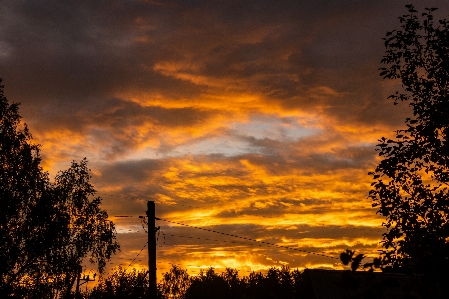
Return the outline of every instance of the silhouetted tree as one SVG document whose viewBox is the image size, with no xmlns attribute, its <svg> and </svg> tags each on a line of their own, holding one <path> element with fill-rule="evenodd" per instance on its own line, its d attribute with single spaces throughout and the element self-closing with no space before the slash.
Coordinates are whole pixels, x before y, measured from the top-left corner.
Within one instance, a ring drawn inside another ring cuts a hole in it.
<svg viewBox="0 0 449 299">
<path fill-rule="evenodd" d="M 162 296 L 165 298 L 181 299 L 184 298 L 185 294 L 191 283 L 191 279 L 186 270 L 181 269 L 180 266 L 172 265 L 170 271 L 165 273 L 161 281 L 158 285 L 158 289 Z"/>
<path fill-rule="evenodd" d="M 378 212 L 387 218 L 385 225 L 388 230 L 384 235 L 382 254 L 393 267 L 418 272 L 430 272 L 449 265 L 449 192 L 448 188 L 449 178 L 449 145 L 448 141 L 449 125 L 449 22 L 445 20 L 435 22 L 432 13 L 436 8 L 427 9 L 420 17 L 412 5 L 408 5 L 408 14 L 400 17 L 401 29 L 388 32 L 384 38 L 386 53 L 381 62 L 388 66 L 381 69 L 381 75 L 385 79 L 401 80 L 403 89 L 390 96 L 396 104 L 403 101 L 407 101 L 413 110 L 413 117 L 406 119 L 406 129 L 398 130 L 395 140 L 382 138 L 378 146 L 379 154 L 383 159 L 372 174 L 374 179 L 370 196 L 374 201 L 373 206 L 378 208 Z"/>
<path fill-rule="evenodd" d="M 170 272 L 166 273 L 158 286 L 159 291 L 162 298 L 195 299 L 204 299 L 208 298 L 217 299 L 222 298 L 245 299 L 261 299 L 268 298 L 277 299 L 300 298 L 304 291 L 304 283 L 302 273 L 297 270 L 291 271 L 288 267 L 276 268 L 270 268 L 266 275 L 260 273 L 253 272 L 248 276 L 240 277 L 237 270 L 229 268 L 219 275 L 212 267 L 206 270 L 202 270 L 195 276 L 189 276 L 186 271 L 181 269 L 177 266 L 173 265 Z"/>
<path fill-rule="evenodd" d="M 299 294 L 295 292 L 299 290 L 300 275 L 298 270 L 292 271 L 287 267 L 283 266 L 281 269 L 273 268 L 269 269 L 266 275 L 259 273 L 253 272 L 245 279 L 247 286 L 247 290 L 248 298 L 272 299 L 291 298 L 300 298 Z M 298 283 L 298 285 L 294 284 Z"/>
<path fill-rule="evenodd" d="M 87 299 L 131 299 L 148 298 L 148 288 L 149 284 L 148 277 L 148 271 L 143 270 L 138 272 L 135 268 L 130 271 L 126 271 L 121 266 L 114 270 L 112 275 L 106 278 L 101 278 L 97 286 L 94 287 L 86 296 Z"/>
<path fill-rule="evenodd" d="M 70 294 L 73 284 L 80 273 L 82 259 L 88 256 L 91 262 L 96 263 L 100 272 L 104 269 L 105 263 L 118 248 L 114 224 L 107 220 L 107 213 L 99 207 L 101 198 L 92 198 L 95 191 L 89 181 L 90 177 L 86 159 L 78 163 L 73 162 L 69 169 L 58 173 L 54 183 L 49 182 L 48 174 L 40 167 L 41 158 L 38 145 L 32 143 L 32 138 L 25 124 L 21 123 L 17 103 L 9 104 L 0 85 L 0 245 L 0 298 L 14 297 L 19 298 L 48 298 L 58 293 L 66 297 Z"/>
<path fill-rule="evenodd" d="M 364 257 L 365 257 L 364 254 L 358 254 L 358 255 L 354 257 L 355 251 L 352 251 L 348 249 L 346 251 L 341 253 L 340 255 L 340 259 L 343 264 L 343 265 L 347 265 L 351 264 L 351 269 L 353 272 L 359 269 L 361 265 L 361 263 Z M 373 269 L 372 266 L 371 269 Z"/>
<path fill-rule="evenodd" d="M 197 276 L 191 277 L 191 283 L 185 294 L 185 299 L 225 299 L 230 298 L 230 288 L 229 284 L 225 281 L 223 277 L 215 273 L 214 268 L 210 268 L 205 271 L 201 270 Z"/>
<path fill-rule="evenodd" d="M 247 285 L 245 281 L 245 280 L 240 278 L 237 270 L 235 269 L 230 268 L 226 268 L 225 272 L 222 273 L 221 276 L 226 283 L 228 284 L 229 292 L 229 298 L 242 298 L 242 296 L 246 293 Z"/>
</svg>

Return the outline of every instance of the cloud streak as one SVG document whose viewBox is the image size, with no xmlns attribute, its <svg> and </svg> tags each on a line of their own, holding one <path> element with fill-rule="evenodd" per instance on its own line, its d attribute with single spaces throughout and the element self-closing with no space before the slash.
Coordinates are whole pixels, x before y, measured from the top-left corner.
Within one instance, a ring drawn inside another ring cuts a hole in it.
<svg viewBox="0 0 449 299">
<path fill-rule="evenodd" d="M 9 101 L 22 102 L 21 113 L 42 150 L 45 169 L 52 174 L 69 166 L 70 161 L 88 157 L 95 185 L 117 227 L 123 250 L 112 263 L 126 265 L 145 244 L 145 235 L 137 216 L 144 214 L 147 200 L 156 200 L 158 217 L 312 251 L 318 250 L 332 256 L 349 247 L 373 256 L 382 235 L 378 228 L 382 222 L 367 198 L 371 180 L 367 174 L 378 162 L 374 148 L 379 137 L 392 135 L 411 111 L 403 105 L 394 106 L 386 99 L 398 86 L 396 82 L 383 82 L 378 74 L 379 62 L 383 54 L 382 36 L 397 25 L 397 17 L 405 13 L 403 1 L 312 1 L 290 2 L 268 1 L 135 1 L 111 1 L 107 3 L 42 1 L 29 2 L 3 1 L 0 13 L 0 68 Z M 271 266 L 288 265 L 293 268 L 318 267 L 341 267 L 334 260 L 290 250 L 233 243 L 228 239 L 161 222 L 166 241 L 158 247 L 159 271 L 167 270 L 170 262 L 194 272 L 203 266 L 235 267 L 243 271 L 260 270 Z M 447 14 L 449 5 L 436 1 L 425 5 L 440 7 L 441 14 Z M 147 267 L 144 256 L 132 266 Z M 114 218 L 113 215 L 131 215 L 135 218 Z"/>
</svg>

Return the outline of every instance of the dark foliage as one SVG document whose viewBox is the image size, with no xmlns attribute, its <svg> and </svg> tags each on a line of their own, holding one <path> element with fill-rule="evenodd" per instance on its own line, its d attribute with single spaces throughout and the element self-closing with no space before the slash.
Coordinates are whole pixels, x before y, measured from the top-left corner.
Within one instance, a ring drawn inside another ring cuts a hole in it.
<svg viewBox="0 0 449 299">
<path fill-rule="evenodd" d="M 60 172 L 52 184 L 49 180 L 48 175 L 40 166 L 41 159 L 38 145 L 32 143 L 32 138 L 26 126 L 21 123 L 17 104 L 9 104 L 3 92 L 3 86 L 0 86 L 0 248 L 0 298 L 52 298 L 58 294 L 68 296 L 77 277 L 80 273 L 82 260 L 88 256 L 92 262 L 97 264 L 100 272 L 104 269 L 105 263 L 118 248 L 115 238 L 114 224 L 107 220 L 107 213 L 99 207 L 101 198 L 93 198 L 95 191 L 89 181 L 90 177 L 86 159 L 78 163 L 73 162 L 68 170 Z"/>
<path fill-rule="evenodd" d="M 290 271 L 289 267 L 283 267 L 280 269 L 273 268 L 269 269 L 266 275 L 253 272 L 247 277 L 240 277 L 237 270 L 229 268 L 219 275 L 212 267 L 206 270 L 201 270 L 196 276 L 189 276 L 186 270 L 183 270 L 174 264 L 169 272 L 165 273 L 162 279 L 158 285 L 158 297 L 162 299 L 218 299 L 222 298 L 249 299 L 286 299 L 303 298 L 303 274 L 297 270 Z M 138 272 L 134 270 L 130 272 L 126 272 L 119 268 L 109 277 L 103 280 L 90 292 L 85 294 L 85 298 L 92 299 L 139 298 L 144 298 L 148 289 L 148 278 L 145 276 L 146 272 Z"/>
<path fill-rule="evenodd" d="M 352 251 L 348 249 L 346 251 L 340 254 L 340 260 L 342 261 L 343 265 L 349 265 L 351 262 L 351 269 L 352 271 L 356 271 L 361 265 L 361 263 L 364 257 L 365 257 L 364 254 L 359 254 L 354 257 L 355 251 Z"/>
<path fill-rule="evenodd" d="M 217 299 L 223 298 L 268 299 L 275 299 L 280 298 L 284 299 L 293 298 L 300 298 L 302 273 L 297 270 L 290 271 L 289 267 L 283 267 L 280 269 L 274 268 L 270 268 L 266 274 L 252 272 L 248 277 L 239 277 L 237 270 L 229 268 L 220 274 L 216 273 L 214 269 L 210 268 L 205 271 L 201 271 L 198 275 L 190 277 L 190 282 L 187 289 L 177 298 L 190 299 L 206 299 L 210 298 Z M 160 285 L 162 293 L 166 293 L 163 288 L 164 280 Z"/>
<path fill-rule="evenodd" d="M 93 288 L 93 290 L 88 293 L 85 298 L 92 299 L 131 299 L 148 298 L 148 287 L 149 283 L 148 278 L 147 271 L 138 271 L 134 269 L 128 272 L 120 267 L 115 270 L 111 276 L 104 279 L 100 279 L 98 285 Z"/>
<path fill-rule="evenodd" d="M 435 9 L 431 8 L 419 15 L 412 5 L 408 5 L 408 14 L 399 18 L 401 29 L 388 32 L 384 38 L 386 53 L 382 60 L 386 67 L 381 69 L 381 75 L 385 79 L 400 80 L 403 89 L 390 96 L 394 103 L 408 102 L 413 111 L 413 116 L 405 120 L 406 129 L 398 130 L 395 139 L 382 138 L 378 147 L 379 154 L 383 159 L 372 174 L 374 180 L 370 194 L 374 207 L 378 208 L 378 213 L 386 218 L 385 224 L 387 231 L 383 236 L 383 261 L 397 271 L 420 273 L 434 273 L 449 266 L 449 145 L 448 141 L 449 127 L 449 22 L 445 20 L 435 21 L 432 14 Z"/>
<path fill-rule="evenodd" d="M 163 298 L 168 298 L 179 299 L 184 298 L 185 294 L 191 283 L 191 279 L 186 270 L 184 270 L 177 266 L 173 265 L 169 272 L 165 273 L 162 280 L 158 286 L 158 288 Z"/>
<path fill-rule="evenodd" d="M 206 299 L 210 298 L 219 299 L 223 299 L 230 298 L 230 291 L 231 287 L 224 279 L 221 275 L 216 274 L 213 268 L 210 268 L 206 271 L 200 271 L 199 275 L 191 278 L 191 282 L 190 286 L 187 290 L 184 299 Z"/>
<path fill-rule="evenodd" d="M 222 298 L 245 299 L 275 299 L 326 298 L 401 298 L 405 299 L 432 298 L 447 298 L 441 291 L 440 285 L 421 275 L 409 275 L 373 272 L 355 271 L 345 271 L 310 269 L 303 272 L 296 270 L 292 271 L 287 267 L 269 269 L 266 274 L 253 272 L 248 276 L 240 277 L 237 270 L 229 268 L 219 275 L 213 268 L 200 271 L 197 275 L 189 276 L 187 272 L 174 264 L 169 272 L 165 273 L 158 286 L 158 299 L 213 299 Z M 128 272 L 119 267 L 111 276 L 105 279 L 101 279 L 99 285 L 89 292 L 84 294 L 83 298 L 90 299 L 148 298 L 148 283 L 146 272 L 133 270 Z M 353 259 L 355 252 L 347 252 Z"/>
</svg>

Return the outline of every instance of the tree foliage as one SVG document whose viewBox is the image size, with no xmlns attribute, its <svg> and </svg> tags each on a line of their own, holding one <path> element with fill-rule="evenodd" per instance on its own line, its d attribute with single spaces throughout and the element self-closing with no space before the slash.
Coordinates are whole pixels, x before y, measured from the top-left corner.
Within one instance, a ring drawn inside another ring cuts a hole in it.
<svg viewBox="0 0 449 299">
<path fill-rule="evenodd" d="M 196 276 L 189 276 L 186 271 L 174 265 L 170 271 L 165 274 L 161 282 L 158 286 L 160 294 L 162 298 L 196 299 L 207 298 L 217 298 L 274 299 L 300 298 L 303 293 L 303 278 L 302 273 L 297 270 L 291 270 L 287 267 L 277 268 L 270 268 L 266 274 L 254 272 L 250 273 L 249 276 L 240 277 L 237 270 L 228 267 L 222 274 L 217 273 L 213 267 L 206 270 L 201 270 Z"/>
<path fill-rule="evenodd" d="M 340 259 L 343 265 L 347 266 L 347 265 L 351 264 L 350 266 L 352 271 L 354 272 L 358 270 L 360 268 L 362 260 L 364 259 L 365 255 L 363 254 L 359 254 L 354 257 L 355 251 L 352 251 L 348 249 L 346 251 L 341 253 L 340 255 Z M 374 270 L 372 266 L 370 270 Z"/>
<path fill-rule="evenodd" d="M 191 283 L 191 279 L 186 270 L 181 269 L 179 266 L 173 265 L 170 270 L 170 271 L 165 273 L 161 282 L 158 286 L 158 288 L 163 298 L 168 298 L 179 299 L 184 298 L 185 294 Z"/>
<path fill-rule="evenodd" d="M 86 294 L 86 298 L 97 299 L 130 299 L 147 298 L 149 297 L 148 288 L 149 283 L 148 278 L 148 271 L 143 270 L 139 271 L 135 269 L 131 271 L 127 271 L 121 267 L 115 269 L 112 275 L 106 278 L 101 278 L 97 286 L 94 287 L 91 291 Z"/>
<path fill-rule="evenodd" d="M 0 297 L 35 298 L 48 298 L 56 293 L 69 294 L 76 278 L 82 270 L 81 265 L 83 259 L 88 256 L 90 261 L 97 264 L 99 271 L 103 271 L 106 262 L 118 248 L 114 224 L 107 220 L 108 214 L 100 208 L 101 198 L 94 198 L 95 191 L 89 180 L 89 170 L 85 159 L 78 163 L 73 162 L 69 169 L 59 172 L 53 183 L 49 181 L 48 173 L 44 172 L 40 165 L 41 159 L 38 145 L 32 143 L 32 137 L 26 125 L 21 123 L 21 118 L 18 112 L 18 104 L 9 104 L 0 85 L 0 220 Z"/>
<path fill-rule="evenodd" d="M 449 127 L 449 22 L 445 20 L 435 21 L 433 16 L 435 9 L 430 8 L 420 15 L 412 5 L 408 5 L 408 14 L 399 18 L 401 28 L 387 33 L 384 39 L 386 52 L 381 62 L 386 66 L 380 70 L 383 78 L 402 82 L 402 89 L 389 97 L 396 103 L 407 102 L 413 110 L 413 116 L 405 120 L 406 128 L 398 131 L 395 138 L 391 139 L 383 137 L 378 145 L 379 154 L 383 159 L 372 174 L 374 181 L 369 195 L 373 201 L 373 206 L 378 208 L 378 213 L 385 217 L 387 231 L 383 236 L 383 259 L 393 267 L 416 272 L 430 272 L 449 264 L 449 192 L 448 188 L 449 176 L 449 145 L 448 141 Z"/>
<path fill-rule="evenodd" d="M 269 269 L 266 274 L 253 272 L 246 276 L 240 277 L 237 269 L 227 268 L 223 273 L 217 273 L 214 268 L 199 271 L 197 275 L 191 275 L 176 265 L 172 265 L 171 269 L 164 274 L 158 285 L 158 298 L 164 299 L 217 298 L 252 299 L 286 299 L 303 298 L 305 291 L 303 273 L 297 270 L 291 270 L 287 267 Z M 142 298 L 148 298 L 148 277 L 145 271 L 125 271 L 119 267 L 107 278 L 101 279 L 98 285 L 91 290 L 84 294 L 86 299 Z"/>
</svg>

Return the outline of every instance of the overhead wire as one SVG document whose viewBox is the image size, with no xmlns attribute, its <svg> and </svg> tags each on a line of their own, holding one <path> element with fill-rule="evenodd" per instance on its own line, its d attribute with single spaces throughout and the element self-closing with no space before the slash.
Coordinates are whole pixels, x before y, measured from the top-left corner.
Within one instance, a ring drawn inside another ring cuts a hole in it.
<svg viewBox="0 0 449 299">
<path fill-rule="evenodd" d="M 189 208 L 206 210 L 210 211 L 214 211 L 214 208 L 205 207 L 201 207 L 197 206 L 187 205 L 175 202 L 173 203 L 168 203 L 160 201 L 156 201 L 156 202 L 167 206 L 176 205 Z M 351 228 L 363 231 L 366 231 L 381 232 L 380 229 L 384 228 L 381 226 L 374 228 L 364 227 L 348 226 L 336 225 L 332 225 L 340 228 L 349 229 Z M 232 211 L 229 212 L 235 214 L 236 214 L 244 216 L 254 216 L 264 218 L 274 219 L 281 220 L 288 220 L 288 218 L 275 217 L 266 215 L 262 215 L 255 213 L 244 213 Z M 326 224 L 320 223 L 321 226 Z M 307 224 L 305 223 L 299 223 L 302 224 Z"/>
<path fill-rule="evenodd" d="M 339 260 L 339 258 L 333 256 L 327 255 L 321 252 L 316 252 L 304 250 L 297 248 L 288 246 L 280 245 L 274 243 L 261 241 L 254 239 L 246 237 L 239 236 L 234 234 L 230 234 L 213 230 L 195 226 L 190 225 L 169 220 L 156 217 L 156 220 L 160 220 L 169 223 L 171 223 L 183 226 L 201 230 L 232 237 L 253 242 L 256 242 L 262 245 L 270 245 L 275 247 L 287 249 L 302 252 L 308 254 L 316 255 Z"/>
<path fill-rule="evenodd" d="M 280 245 L 273 243 L 261 241 L 254 239 L 221 232 L 216 231 L 209 229 L 194 226 L 165 219 L 159 218 L 155 219 L 183 226 L 201 230 L 215 233 L 232 237 L 238 238 L 244 240 L 254 242 L 258 242 L 259 246 L 266 245 L 296 251 L 302 252 L 308 254 L 326 257 L 329 258 L 339 260 L 339 258 L 325 254 L 322 252 L 317 252 L 305 250 L 289 246 Z M 156 200 L 157 203 L 167 205 L 177 205 L 194 209 L 200 209 L 215 210 L 212 208 L 206 208 L 197 206 L 187 205 L 175 202 L 176 203 L 168 203 Z M 250 216 L 254 216 L 266 218 L 276 219 L 283 220 L 288 220 L 277 217 L 268 216 L 255 214 L 242 213 L 231 211 L 231 213 Z M 379 229 L 362 228 L 358 228 L 354 226 L 353 229 L 363 230 L 368 231 L 374 231 L 379 232 Z M 125 218 L 135 217 L 144 218 L 144 216 L 136 216 L 122 215 L 115 216 L 113 217 L 121 218 Z M 144 248 L 143 248 L 134 259 L 128 267 L 132 264 L 140 253 Z M 336 226 L 342 228 L 352 228 L 349 226 Z M 223 242 L 227 242 L 222 240 L 221 240 Z M 144 247 L 147 245 L 145 243 Z"/>
<path fill-rule="evenodd" d="M 142 248 L 131 262 L 127 267 L 125 270 L 125 272 L 126 272 L 128 268 L 132 265 L 137 258 L 144 249 L 148 243 L 147 241 Z"/>
<path fill-rule="evenodd" d="M 364 227 L 345 225 L 347 226 L 339 225 L 330 225 L 345 229 L 351 229 L 365 231 L 370 231 L 380 233 L 383 228 L 385 227 L 381 226 L 373 227 L 362 226 Z M 183 204 L 176 202 L 172 202 L 168 203 L 163 201 L 157 200 L 153 200 L 157 203 L 162 204 L 166 206 L 178 205 L 179 206 L 195 209 L 199 209 L 211 211 L 215 210 L 214 208 L 206 207 L 202 207 L 193 205 Z M 231 213 L 240 215 L 245 216 L 254 216 L 264 218 L 274 219 L 281 220 L 288 220 L 288 218 L 284 218 L 265 215 L 254 213 L 244 213 L 233 211 L 228 211 Z M 119 215 L 114 217 L 120 218 L 131 217 L 137 217 L 135 216 Z M 317 224 L 323 226 L 327 224 L 322 223 Z M 298 224 L 308 224 L 303 222 L 302 222 Z M 113 194 L 109 196 L 114 196 Z M 127 198 L 129 197 L 124 197 Z M 143 216 L 138 216 L 141 217 Z"/>
</svg>

